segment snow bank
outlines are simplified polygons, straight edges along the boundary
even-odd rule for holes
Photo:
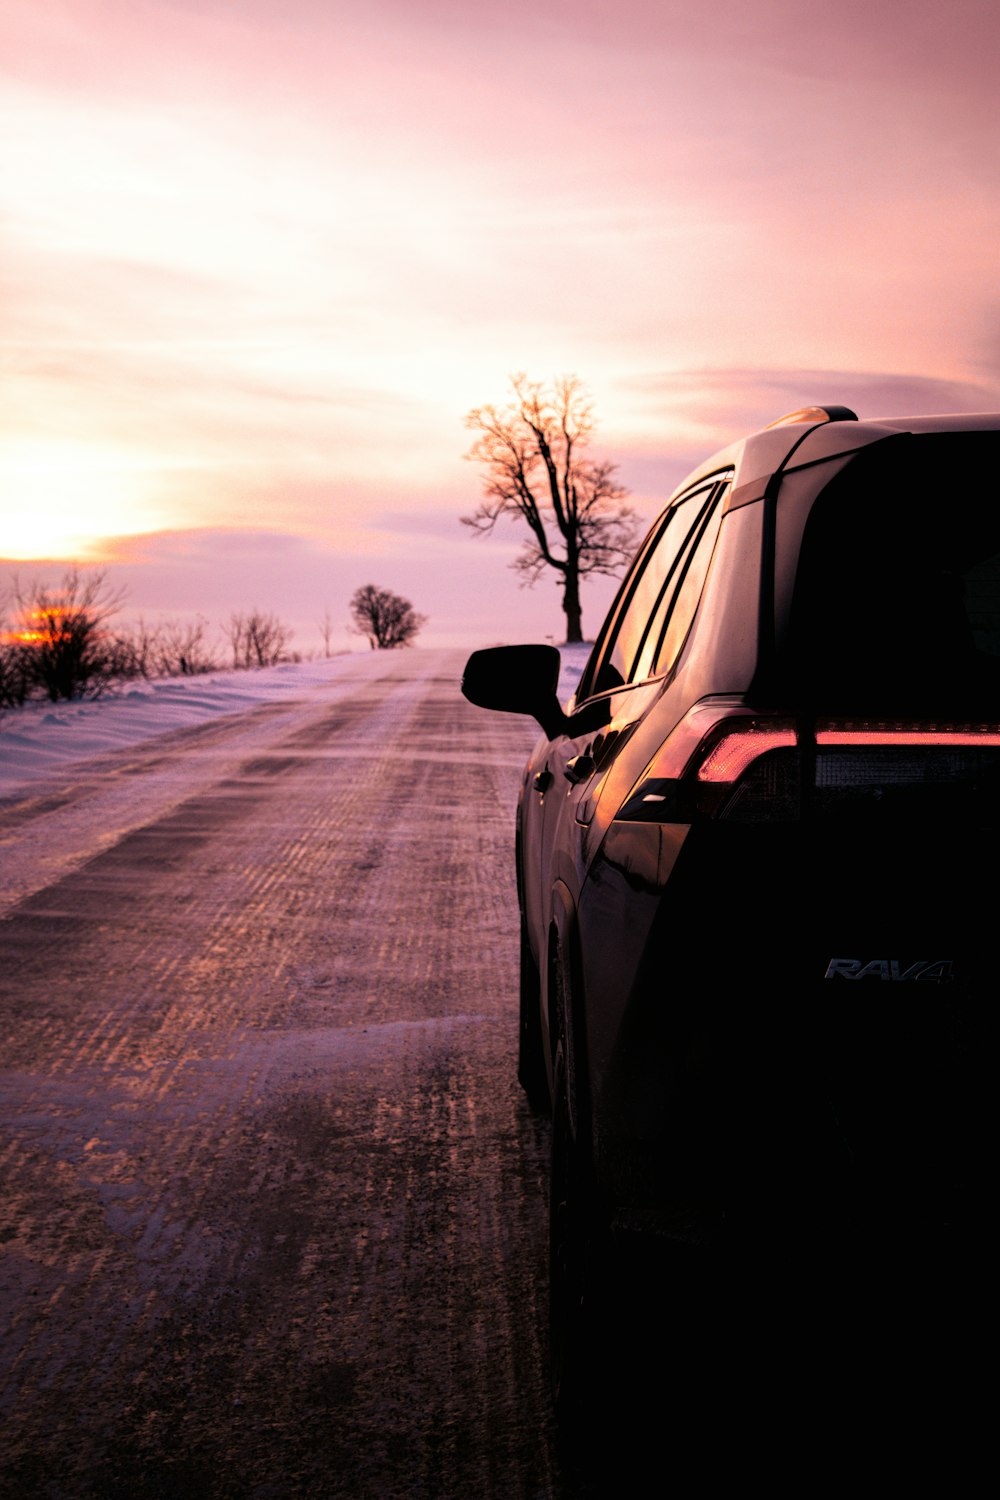
[[[585,642],[577,645],[564,645],[559,647],[561,658],[561,667],[558,686],[558,694],[560,701],[564,703],[574,692],[578,681],[593,648],[593,642]]]
[[[367,657],[348,654],[311,663],[287,663],[254,671],[220,671],[192,677],[169,678],[138,684],[102,698],[66,703],[33,703],[0,716],[0,796],[42,780],[66,765],[136,745],[161,735],[186,728],[215,716],[239,713],[261,704],[282,700],[299,701],[329,687],[333,679],[357,675],[356,663],[367,663]]]
[[[256,706],[277,701],[300,702],[348,686],[385,668],[384,654],[363,651],[305,663],[289,663],[252,671],[219,671],[193,677],[171,678],[138,684],[103,698],[63,704],[37,703],[0,715],[0,797],[35,788],[65,766],[129,747],[217,716],[236,714]],[[571,696],[591,648],[585,645],[563,647],[558,696],[564,702]],[[461,653],[455,653],[457,685],[461,669]]]

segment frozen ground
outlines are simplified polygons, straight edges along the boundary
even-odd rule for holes
[[[0,813],[9,808],[0,839],[0,915],[56,878],[63,877],[153,818],[164,816],[270,742],[279,719],[282,732],[292,736],[320,710],[329,711],[381,677],[394,663],[414,665],[436,654],[416,649],[395,654],[368,651],[254,671],[223,671],[190,678],[165,679],[129,688],[120,695],[69,704],[35,704],[0,717]],[[559,690],[563,702],[571,695],[591,647],[564,647]],[[455,681],[460,679],[462,656],[452,652]],[[44,825],[35,816],[44,807]]]
[[[460,696],[463,652],[418,649],[157,686],[131,699],[34,712],[2,730],[0,750],[22,757],[0,806],[0,1170],[0,1495],[3,1500],[453,1500],[564,1500],[543,1363],[547,1124],[528,1110],[516,1082],[518,918],[512,854],[514,800],[536,727],[515,715],[483,713]]]

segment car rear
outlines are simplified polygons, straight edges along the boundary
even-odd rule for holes
[[[993,477],[1000,433],[974,424],[967,430],[894,432],[828,471],[806,468],[756,502],[772,511],[764,524],[752,678],[741,684],[702,666],[704,693],[678,716],[668,686],[645,731],[660,714],[663,739],[617,810],[580,897],[594,1091],[595,1162],[614,1211],[623,1222],[699,1237],[744,1224],[922,1225],[930,1233],[978,1221],[984,1212],[993,1141],[992,1034],[994,867],[1000,807],[1000,515]],[[599,936],[627,910],[631,936],[613,951]]]

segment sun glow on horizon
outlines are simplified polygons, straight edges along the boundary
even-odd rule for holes
[[[1000,130],[993,63],[1000,35],[1000,7],[958,0],[945,21],[933,0],[913,0],[906,17],[853,0],[836,12],[777,0],[719,0],[708,8],[581,0],[564,26],[564,6],[519,0],[504,9],[384,0],[350,10],[309,0],[8,1],[0,13],[0,127],[9,143],[1,176],[4,404],[0,424],[0,556],[16,572],[119,567],[135,612],[261,606],[289,614],[304,639],[366,579],[402,592],[449,638],[543,639],[562,627],[556,574],[529,592],[511,566],[525,537],[513,524],[487,542],[459,524],[483,495],[466,414],[511,399],[510,376],[579,376],[594,404],[592,459],[614,463],[637,509],[650,519],[696,462],[800,406],[837,401],[867,416],[1000,408],[1000,364],[993,337]],[[595,629],[604,596],[596,583],[584,616]]]
[[[16,561],[43,558],[74,560],[99,553],[103,541],[112,537],[156,531],[170,524],[171,516],[149,496],[149,464],[136,454],[108,446],[67,441],[22,440],[0,446],[0,492],[3,520],[2,549],[5,556]]]

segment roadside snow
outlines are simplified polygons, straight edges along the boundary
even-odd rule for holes
[[[593,648],[593,642],[584,642],[576,645],[563,645],[559,647],[561,658],[561,667],[557,692],[560,701],[564,704],[572,695]]]
[[[367,662],[367,657],[348,654],[310,663],[288,663],[255,671],[224,671],[191,677],[161,679],[130,686],[121,692],[101,698],[67,703],[33,703],[0,716],[0,797],[31,789],[64,767],[143,743],[155,737],[190,727],[216,716],[237,714],[266,703],[309,699],[342,676],[353,682],[358,674],[356,663]]]
[[[382,653],[358,652],[304,663],[289,663],[253,671],[221,671],[194,677],[161,679],[128,687],[124,692],[98,699],[61,704],[39,703],[0,715],[0,798],[35,792],[61,770],[112,752],[120,751],[219,716],[236,715],[266,703],[305,704],[321,696],[326,700],[379,672],[386,664]],[[572,695],[591,646],[561,646],[562,662],[558,692],[563,703]]]

